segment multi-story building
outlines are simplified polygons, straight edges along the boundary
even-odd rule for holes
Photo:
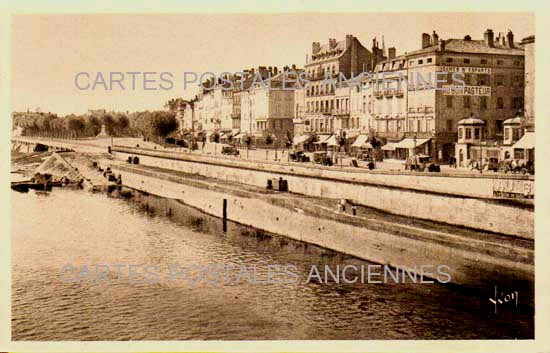
[[[524,125],[527,129],[534,129],[535,123],[535,36],[533,35],[523,39],[521,43],[525,53],[525,89],[524,94],[525,98],[524,114],[525,118]]]
[[[474,40],[468,35],[461,39],[440,39],[434,30],[432,36],[422,33],[422,48],[378,64],[377,71],[383,71],[388,64],[393,68],[397,67],[407,73],[407,81],[403,89],[407,86],[406,99],[407,114],[404,119],[395,119],[402,122],[387,125],[389,132],[394,133],[396,138],[408,138],[401,144],[410,150],[411,138],[419,151],[432,155],[434,159],[446,161],[454,152],[453,144],[457,141],[457,121],[473,116],[486,122],[484,135],[489,139],[501,139],[503,132],[503,121],[515,117],[523,105],[524,50],[515,42],[511,31],[505,36],[501,33],[496,39],[492,30],[488,29],[484,34],[484,40]],[[454,73],[463,73],[464,85],[457,83],[461,76],[453,76]],[[435,79],[442,81],[436,84]]]
[[[306,58],[305,70],[308,78],[311,82],[303,88],[296,91],[297,107],[295,107],[295,124],[306,133],[331,133],[341,129],[357,132],[363,126],[368,124],[365,120],[361,110],[363,106],[363,95],[357,96],[356,105],[360,107],[354,110],[354,117],[349,116],[352,109],[350,93],[352,84],[346,84],[345,81],[357,77],[361,74],[372,70],[376,62],[385,58],[382,49],[378,49],[378,43],[374,39],[372,52],[367,49],[353,35],[347,35],[344,41],[337,42],[336,39],[329,39],[328,43],[321,45],[317,42],[312,42],[311,60]]]
[[[210,133],[216,132],[220,133],[232,131],[233,122],[232,120],[233,106],[233,93],[228,83],[220,80],[219,78],[217,82],[211,79],[205,83],[202,91],[199,97],[200,101],[199,106],[199,120],[202,126],[202,129]]]
[[[403,78],[407,77],[406,63],[407,59],[403,56],[396,57],[396,52],[395,48],[390,48],[388,60],[378,64],[375,72],[368,83],[370,85],[367,96],[371,107],[370,112],[372,116],[371,121],[371,127],[375,131],[379,137],[383,137],[391,141],[402,139],[404,131],[406,131],[408,109],[407,104],[407,98],[408,92],[406,86],[403,82]]]
[[[249,85],[248,88],[240,92],[241,108],[241,131],[258,138],[267,134],[275,136],[275,141],[282,141],[286,138],[288,134],[293,135],[294,101],[294,88],[296,84],[297,76],[302,72],[293,65],[292,68],[286,67],[279,74],[277,68],[268,68],[268,78],[261,83],[257,82]]]

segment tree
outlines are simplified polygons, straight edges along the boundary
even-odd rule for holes
[[[252,139],[249,135],[245,135],[243,139],[243,140],[247,147],[247,159],[248,157],[248,152],[250,148],[251,142],[252,144]]]
[[[85,119],[80,116],[70,116],[70,117],[66,119],[66,129],[71,133],[73,137],[79,137],[83,135],[85,128],[86,125],[84,120]]]
[[[106,114],[102,116],[102,121],[105,126],[105,131],[106,131],[108,135],[113,136],[115,135],[115,121],[112,115],[110,114]]]
[[[212,138],[213,142],[218,143],[219,143],[220,139],[220,134],[218,132],[214,132],[212,135]]]
[[[124,114],[115,114],[115,124],[116,135],[119,136],[129,135],[129,131],[128,131],[130,124],[129,118]]]
[[[102,123],[100,119],[96,116],[92,115],[86,117],[85,121],[86,127],[85,125],[86,135],[89,136],[97,136],[101,131],[101,127]]]
[[[266,135],[265,133],[264,139],[264,143],[267,145],[271,145],[274,141],[274,140],[271,134],[267,133]]]
[[[152,115],[152,130],[154,136],[161,137],[165,137],[172,132],[178,128],[178,122],[173,112],[155,111]]]
[[[292,134],[290,130],[287,130],[286,133],[285,142],[284,140],[285,146],[288,150],[293,144],[293,139]]]

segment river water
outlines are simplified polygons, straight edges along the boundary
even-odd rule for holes
[[[354,258],[279,237],[266,236],[231,223],[227,233],[223,234],[221,221],[183,205],[168,216],[157,206],[162,200],[147,199],[147,207],[141,202],[75,190],[55,189],[50,193],[12,193],[12,340],[181,340],[328,339],[406,339],[533,338],[533,310],[521,308],[504,309],[495,315],[489,299],[455,286],[413,283],[337,283],[323,284],[305,281],[312,265],[367,264]],[[298,281],[266,284],[243,281],[215,284],[204,282],[197,283],[167,276],[174,263],[184,267],[199,264],[245,264],[249,270],[254,265],[259,277],[264,278],[272,265],[294,265]],[[146,282],[143,267],[137,267],[139,283],[130,282],[129,265],[155,265],[158,281]],[[108,277],[95,281],[91,278],[98,264],[110,269]]]

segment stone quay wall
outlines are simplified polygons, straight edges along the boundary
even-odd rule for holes
[[[154,151],[134,148],[114,147],[113,150],[116,157],[126,161],[128,157],[138,156],[140,164],[190,173],[262,187],[266,185],[269,178],[283,178],[287,180],[290,192],[312,196],[336,199],[346,199],[358,204],[400,215],[488,231],[530,239],[534,239],[534,206],[502,200],[492,196],[496,183],[522,183],[521,191],[524,187],[523,183],[535,183],[530,178],[514,176],[509,178],[461,176],[457,177],[424,175],[354,172],[332,169],[306,167],[294,164],[260,163],[234,159],[210,157],[188,154]]]

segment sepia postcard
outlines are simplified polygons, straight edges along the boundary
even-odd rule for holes
[[[355,10],[351,2],[345,11],[312,4],[308,11],[261,8],[235,11],[221,5],[215,12],[174,7],[169,11],[54,8],[6,14],[2,37],[6,44],[4,76],[6,174],[10,184],[3,199],[7,227],[3,241],[2,327],[0,349],[20,352],[59,351],[379,351],[548,352],[548,242],[546,201],[545,175],[547,164],[544,131],[544,71],[546,32],[534,4],[502,13],[500,8],[471,10],[433,8],[372,11],[364,4]]]

